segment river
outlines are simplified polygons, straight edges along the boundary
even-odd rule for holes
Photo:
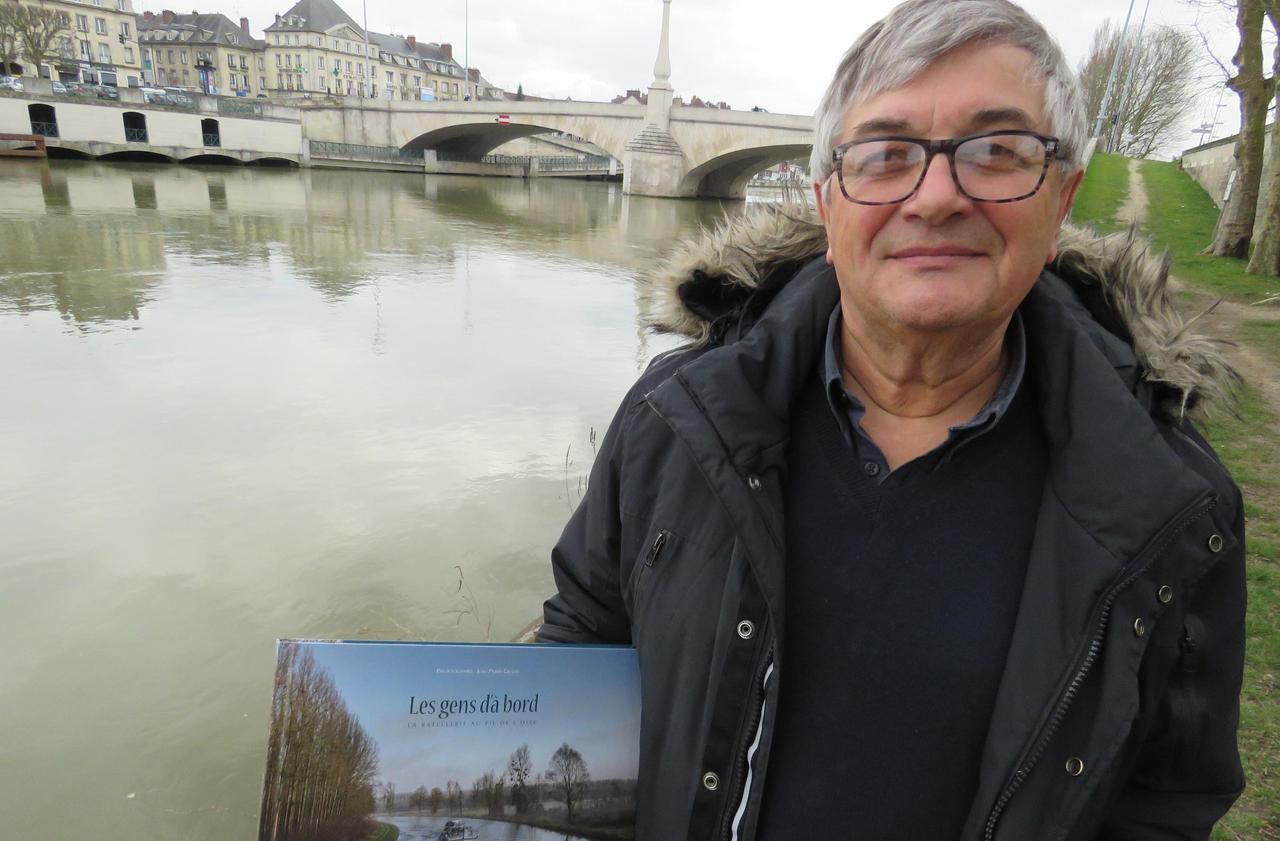
[[[0,658],[0,836],[35,839],[246,839],[254,836],[277,637],[507,640],[536,618],[552,586],[547,555],[582,488],[593,449],[625,390],[652,356],[675,343],[640,330],[634,278],[675,240],[741,206],[626,197],[618,184],[410,176],[385,173],[3,161],[0,178]]]

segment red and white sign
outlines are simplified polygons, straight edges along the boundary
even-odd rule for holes
[[[500,125],[505,126],[510,124],[510,115],[506,114],[501,114],[496,117],[496,122]]]

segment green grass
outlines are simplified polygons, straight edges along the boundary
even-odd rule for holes
[[[1277,420],[1255,389],[1244,388],[1238,418],[1221,418],[1204,425],[1205,433],[1244,492],[1246,500],[1246,565],[1249,594],[1245,674],[1241,699],[1240,746],[1248,784],[1244,795],[1215,831],[1213,839],[1249,839],[1253,841],[1280,840],[1280,716],[1280,494],[1280,441],[1275,430]],[[1266,324],[1268,331],[1280,325]]]
[[[400,831],[396,826],[379,822],[375,831],[368,836],[364,841],[398,841]]]
[[[1251,275],[1246,272],[1247,261],[1200,254],[1211,242],[1219,211],[1207,193],[1188,175],[1171,162],[1144,161],[1141,169],[1149,201],[1145,230],[1159,248],[1169,251],[1173,259],[1173,270],[1175,274],[1217,294],[1240,299],[1255,300],[1263,295],[1280,293],[1280,279],[1275,276]]]
[[[1128,195],[1128,159],[1118,155],[1095,154],[1091,159],[1084,179],[1076,197],[1072,211],[1072,220],[1079,224],[1088,224],[1103,232],[1113,232],[1119,228],[1115,220],[1116,213]]]

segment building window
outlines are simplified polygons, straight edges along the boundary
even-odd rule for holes
[[[319,56],[317,59],[317,70],[323,72],[325,69],[325,60],[323,56]]]
[[[101,7],[103,6],[103,0],[94,0],[94,6]]]
[[[128,47],[127,47],[124,48],[125,62],[127,64],[134,64],[133,49]]]
[[[171,48],[168,52],[167,63],[171,64],[175,63],[175,56],[174,52]]]
[[[80,54],[81,58],[87,61],[92,61],[92,54],[90,41],[82,40],[79,42],[80,46]]]
[[[264,56],[257,56],[257,69],[262,72],[265,68]]]
[[[182,64],[188,64],[188,52],[184,50],[180,52],[180,60]]]
[[[353,71],[352,62],[347,60],[346,65],[346,75],[352,75]]]
[[[86,15],[76,14],[76,29],[81,32],[88,32],[88,20]]]
[[[248,70],[248,61],[247,56],[241,55],[239,58],[239,66],[241,70]]]
[[[363,78],[364,74],[364,63],[357,63],[357,75]]]
[[[282,57],[280,53],[275,54],[276,64],[278,68],[283,66]]]
[[[260,90],[264,90],[267,88],[266,81],[265,77],[260,76],[259,80],[259,84]]]
[[[294,33],[292,37],[292,43],[297,46],[300,42],[298,33]]]
[[[101,35],[106,35],[108,31],[107,28],[107,21],[103,18],[95,18],[95,33]]]
[[[386,71],[386,82],[389,87],[394,84],[394,73],[391,71]]]
[[[236,64],[236,57],[233,55],[228,55],[228,67],[235,70]]]
[[[116,6],[117,10],[126,11],[125,0],[116,0]]]
[[[131,38],[131,28],[129,22],[120,22],[120,34],[127,40]]]
[[[189,81],[189,71],[186,69],[182,69],[182,78],[184,85]]]

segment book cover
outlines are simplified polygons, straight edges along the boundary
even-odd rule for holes
[[[548,841],[633,838],[640,713],[639,672],[635,651],[629,647],[281,640],[278,649],[258,841]]]

